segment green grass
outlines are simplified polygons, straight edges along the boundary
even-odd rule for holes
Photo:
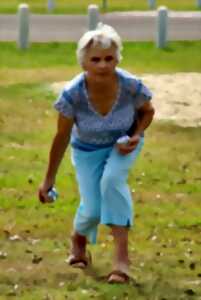
[[[86,14],[88,5],[92,3],[90,0],[76,0],[72,1],[60,0],[55,0],[56,4],[57,4],[54,13],[65,14]],[[135,0],[137,1],[129,0],[108,0],[108,11],[120,11],[143,10],[149,10],[148,4],[148,0]],[[174,10],[178,10],[182,11],[185,10],[198,10],[195,0],[157,0],[157,6],[166,5],[169,9]],[[16,13],[18,5],[23,2],[20,0],[1,0],[0,5],[0,13]],[[30,5],[30,8],[33,13],[47,13],[47,0],[27,0],[26,3]],[[102,8],[102,0],[94,0],[93,3],[99,5],[100,8]]]
[[[72,226],[73,217],[79,198],[74,171],[70,163],[69,151],[67,152],[58,175],[57,187],[61,195],[55,205],[44,206],[38,203],[36,192],[45,170],[51,138],[54,133],[56,116],[51,107],[55,97],[47,88],[47,82],[27,83],[21,69],[21,79],[24,83],[9,84],[9,86],[1,85],[0,90],[0,108],[1,112],[0,127],[1,132],[0,141],[0,204],[0,251],[7,253],[7,258],[0,258],[0,299],[50,299],[68,299],[72,300],[93,298],[102,300],[119,299],[154,299],[190,299],[188,293],[195,293],[197,298],[201,297],[200,289],[196,282],[200,281],[201,272],[200,253],[200,211],[201,207],[200,200],[201,191],[200,178],[198,172],[201,166],[200,147],[201,149],[200,128],[182,128],[166,123],[154,123],[148,131],[144,149],[135,169],[131,170],[129,177],[130,188],[135,190],[134,194],[136,218],[135,225],[135,230],[131,231],[129,247],[132,263],[131,273],[134,279],[128,286],[108,286],[102,277],[107,274],[112,267],[112,241],[107,228],[101,227],[99,235],[98,244],[91,248],[94,264],[86,273],[70,269],[65,262],[66,253],[69,249],[69,238]],[[17,234],[21,239],[12,242],[9,238]],[[32,263],[35,256],[43,259],[37,264]]]
[[[55,97],[50,88],[50,82],[71,78],[78,69],[74,64],[75,58],[65,56],[64,52],[68,49],[68,45],[35,45],[30,51],[20,54],[12,44],[2,43],[0,49],[1,64],[0,79],[0,237],[0,251],[6,255],[0,254],[0,300],[16,299],[23,300],[49,299],[56,300],[75,300],[80,299],[115,300],[180,300],[201,299],[201,265],[200,259],[201,247],[200,241],[201,181],[200,175],[201,163],[201,128],[182,128],[167,122],[155,122],[147,131],[144,149],[136,165],[129,174],[129,181],[135,203],[135,228],[130,232],[129,249],[132,263],[131,272],[133,279],[127,286],[108,285],[103,278],[112,268],[113,244],[108,228],[100,227],[98,244],[90,248],[93,258],[93,266],[84,272],[70,268],[65,262],[66,252],[69,253],[69,241],[74,213],[79,201],[79,196],[74,170],[70,162],[70,151],[67,151],[58,174],[57,185],[60,197],[54,205],[41,205],[37,199],[37,190],[46,168],[49,149],[52,137],[55,131],[56,112],[51,108]],[[122,64],[127,67],[130,61],[130,69],[135,70],[135,54],[132,63],[127,57],[133,51],[130,44],[125,50],[126,61]],[[138,71],[145,73],[148,67],[141,57],[138,61]],[[177,69],[163,65],[163,72],[184,70],[183,64],[177,64]],[[157,62],[153,61],[153,70],[157,71]],[[18,239],[14,241],[10,238],[16,235]],[[34,263],[34,258],[38,258],[38,263]],[[179,43],[173,45],[182,48]],[[55,51],[48,51],[52,46]],[[163,54],[170,55],[170,51]],[[193,71],[194,65],[189,69]],[[177,59],[175,54],[175,65]]]
[[[170,73],[179,71],[180,72],[190,72],[194,71],[201,72],[201,61],[200,57],[201,49],[201,41],[185,41],[183,42],[169,42],[167,48],[158,50],[153,42],[125,42],[123,53],[124,58],[122,62],[121,66],[128,68],[134,68],[136,72],[143,73],[141,72],[163,73],[168,72]],[[17,49],[15,44],[9,42],[7,43],[1,43],[0,54],[0,68],[17,68],[15,69],[42,68],[75,68],[76,60],[75,51],[76,47],[75,43],[67,43],[33,44],[29,50],[25,51],[21,51]]]

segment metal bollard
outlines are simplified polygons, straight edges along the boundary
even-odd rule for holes
[[[197,0],[197,4],[198,8],[201,8],[201,0]]]
[[[150,9],[154,9],[156,6],[156,0],[148,0],[148,4]]]
[[[49,12],[52,12],[54,10],[55,6],[55,0],[48,0],[47,7]]]
[[[166,7],[164,6],[162,6],[158,8],[157,24],[156,33],[156,44],[158,48],[163,48],[166,46],[167,40],[167,35],[168,17],[168,11]]]
[[[27,49],[29,45],[29,6],[26,4],[20,4],[18,8],[18,39],[17,43],[19,48],[22,49]]]
[[[97,5],[93,5],[93,4],[88,6],[88,28],[89,30],[93,30],[96,29],[97,25],[99,21],[99,9]]]

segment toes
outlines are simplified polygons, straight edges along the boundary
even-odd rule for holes
[[[77,262],[70,265],[74,268],[85,269],[87,265],[85,264],[87,263],[81,262]]]
[[[124,280],[126,279],[118,275],[112,274],[108,279],[108,283],[122,283],[127,282]]]
[[[129,276],[124,272],[119,270],[115,270],[111,272],[108,276],[108,283],[125,283],[129,281]]]

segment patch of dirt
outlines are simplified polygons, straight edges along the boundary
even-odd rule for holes
[[[201,126],[201,73],[177,73],[173,74],[145,74],[140,76],[144,82],[152,91],[154,96],[153,99],[153,103],[156,110],[155,119],[160,120],[168,120],[172,121],[178,125],[184,127],[196,127]],[[54,82],[51,87],[56,94],[64,87],[65,82]]]

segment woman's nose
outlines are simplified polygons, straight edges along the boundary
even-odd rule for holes
[[[105,61],[106,60],[101,60],[99,64],[100,69],[101,68],[105,68],[107,64]]]

